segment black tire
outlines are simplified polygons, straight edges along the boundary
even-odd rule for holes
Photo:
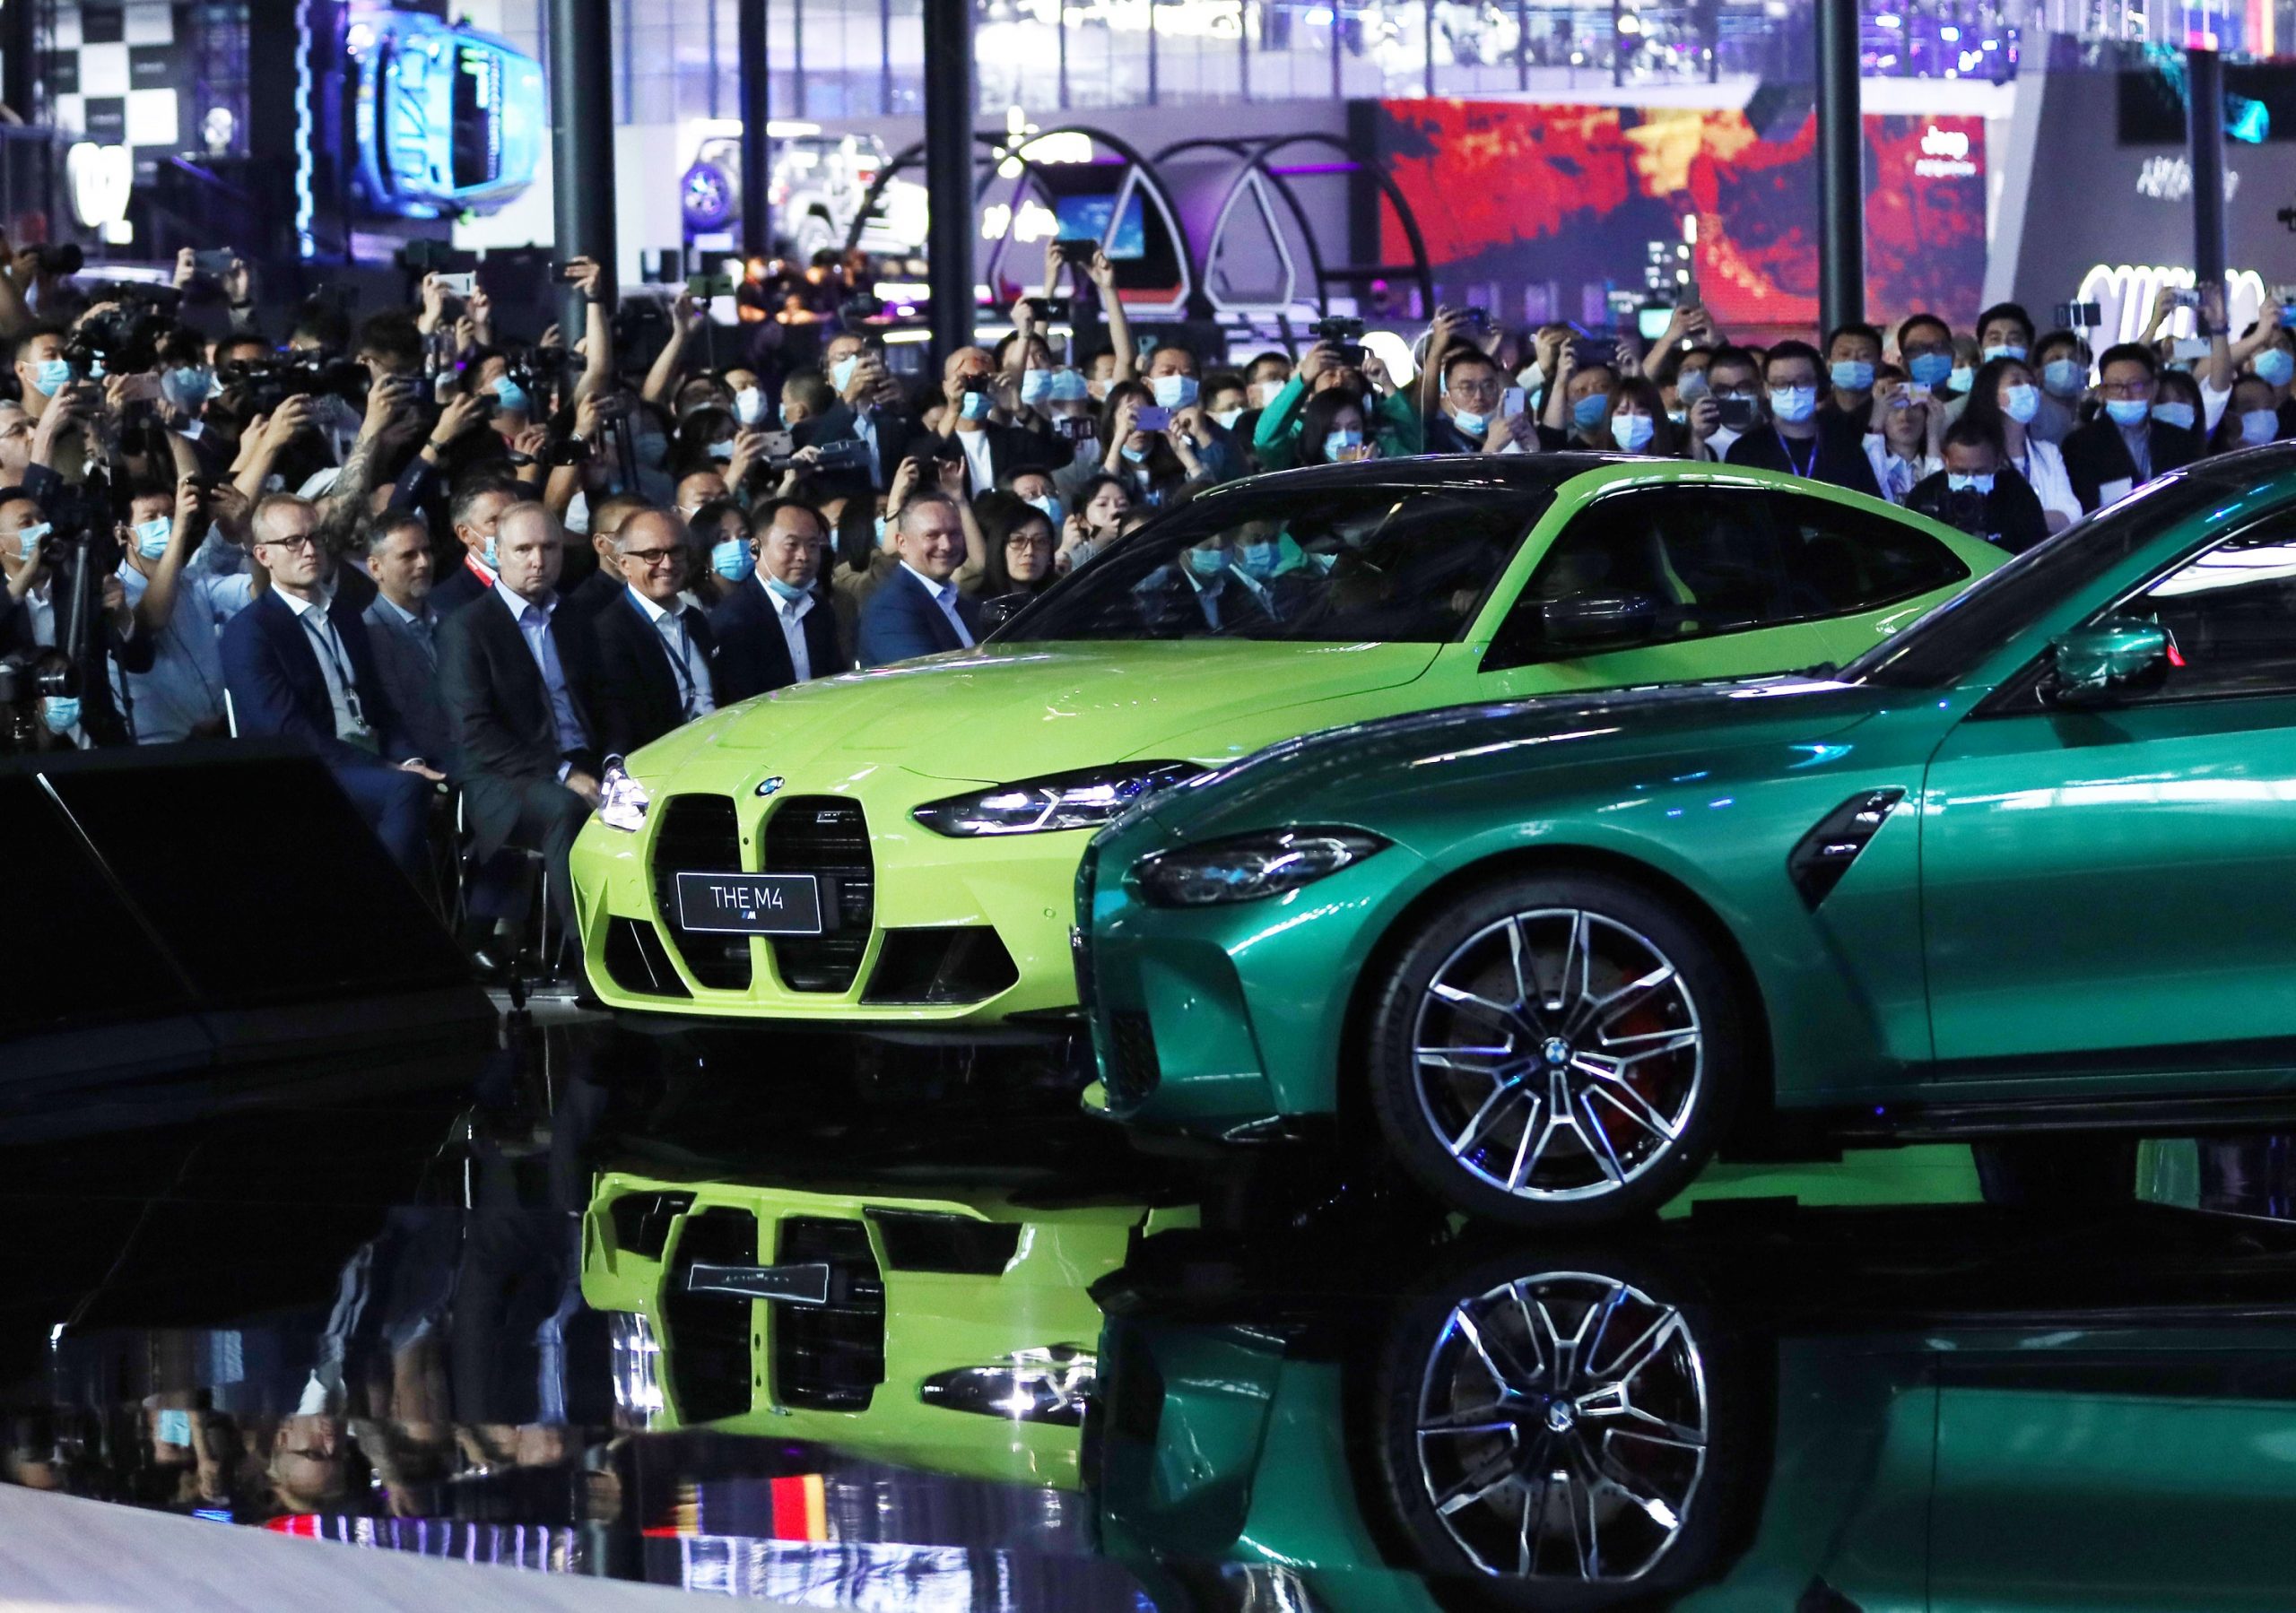
[[[1664,899],[1625,880],[1594,872],[1555,872],[1506,879],[1474,892],[1430,918],[1396,957],[1369,1015],[1367,1071],[1370,1103],[1388,1151],[1413,1178],[1448,1204],[1469,1215],[1530,1230],[1550,1232],[1605,1227],[1653,1210],[1680,1192],[1704,1165],[1726,1128],[1746,1078],[1748,1013],[1735,979],[1712,943]],[[1498,1179],[1491,1138],[1511,1136],[1505,1110],[1491,1114],[1491,1133],[1474,1132],[1488,1106],[1474,1107],[1457,1133],[1448,1132],[1479,1075],[1422,1090],[1422,1014],[1439,976],[1472,967],[1478,948],[1507,944],[1502,928],[1518,917],[1525,951],[1547,956],[1537,943],[1567,914],[1585,915],[1593,954],[1610,945],[1631,968],[1637,942],[1673,967],[1671,994],[1594,1023],[1614,1027],[1644,1011],[1663,1021],[1657,1029],[1621,1037],[1621,1044],[1696,1033],[1693,1071],[1685,1079],[1679,1053],[1638,1054],[1667,1083],[1683,1088],[1682,1098],[1643,1099],[1668,1125],[1673,1136],[1631,1118],[1615,1078],[1576,1082],[1604,1102],[1589,1123],[1606,1142],[1613,1130],[1627,1132],[1626,1155],[1612,1141],[1605,1180],[1579,1191],[1559,1173],[1549,1187],[1526,1178],[1515,1192],[1507,1184],[1523,1170],[1520,1147],[1509,1161],[1509,1180]],[[1561,1036],[1567,1057],[1561,1074],[1577,1071],[1579,1058],[1612,1058],[1606,1030],[1603,1041],[1578,1047]],[[1566,1122],[1587,1173],[1604,1165],[1586,1126]],[[1563,1023],[1535,1026],[1526,1021],[1505,1031],[1509,1050]],[[1557,1071],[1520,1048],[1520,1058],[1537,1068],[1517,1081],[1551,1082]],[[1509,1102],[1525,1110],[1525,1128],[1536,1113],[1526,1088]],[[1464,1153],[1454,1153],[1446,1138],[1476,1138]],[[1438,1009],[1460,1023],[1476,1012]]]
[[[1366,1433],[1377,1456],[1378,1488],[1408,1566],[1427,1575],[1438,1603],[1448,1609],[1622,1609],[1666,1606],[1725,1570],[1751,1537],[1766,1486],[1775,1392],[1772,1369],[1763,1343],[1717,1318],[1692,1284],[1666,1265],[1609,1251],[1559,1248],[1487,1262],[1430,1288],[1399,1312],[1380,1352]],[[1642,1481],[1673,1506],[1679,1524],[1661,1547],[1630,1512],[1613,1515],[1606,1570],[1590,1578],[1574,1569],[1578,1545],[1553,1530],[1554,1513],[1544,1512],[1537,1572],[1524,1577],[1503,1550],[1520,1540],[1510,1493],[1480,1518],[1475,1506],[1462,1507],[1447,1519],[1435,1502],[1440,1460],[1419,1432],[1431,1383],[1451,1382],[1434,1364],[1465,1359],[1453,1341],[1452,1316],[1483,1299],[1483,1318],[1504,1318],[1518,1300],[1489,1301],[1518,1284],[1539,1305],[1556,1303],[1558,1319],[1570,1318],[1570,1296],[1589,1300],[1612,1287],[1631,1296],[1621,1309],[1622,1333],[1634,1339],[1665,1311],[1674,1313],[1687,1349],[1668,1349],[1671,1387],[1678,1391],[1687,1371],[1699,1384],[1696,1421],[1704,1446],[1693,1478],[1680,1465],[1672,1487],[1646,1472]],[[1637,1375],[1626,1392],[1673,1418],[1690,1416],[1685,1397]],[[1485,1347],[1513,1362],[1513,1341],[1485,1328]],[[1606,1350],[1594,1348],[1587,1355],[1599,1363]]]

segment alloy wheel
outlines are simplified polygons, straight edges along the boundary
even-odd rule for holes
[[[1708,1468],[1709,1414],[1706,1366],[1683,1313],[1617,1278],[1566,1270],[1515,1279],[1454,1305],[1432,1348],[1420,1384],[1414,1435],[1424,1495],[1450,1539],[1483,1574],[1594,1582],[1631,1581],[1648,1574],[1681,1537]]]
[[[1411,1052],[1421,1114],[1450,1159],[1480,1181],[1521,1201],[1557,1201],[1595,1199],[1618,1192],[1674,1155],[1700,1097],[1707,1048],[1698,1010],[1677,966],[1648,936],[1596,911],[1556,907],[1511,915],[1471,934],[1435,971],[1418,1008]]]

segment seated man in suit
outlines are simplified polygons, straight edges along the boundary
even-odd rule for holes
[[[331,595],[324,579],[325,561],[314,541],[318,512],[309,501],[284,493],[261,499],[251,517],[254,559],[268,572],[272,586],[225,624],[219,655],[240,736],[289,735],[305,740],[317,753],[400,866],[419,880],[426,877],[424,831],[431,783],[444,776],[426,765],[402,733],[361,619]]]
[[[910,497],[900,511],[894,542],[899,564],[887,581],[872,594],[860,615],[856,661],[864,667],[874,667],[937,653],[971,647],[980,629],[977,603],[961,594],[953,577],[965,557],[963,525],[956,502],[945,493],[927,490]]]
[[[436,582],[430,603],[441,619],[487,595],[496,585],[495,555],[500,515],[523,499],[522,490],[504,465],[483,464],[465,472],[457,479],[448,507],[448,521],[460,549],[461,562]]]
[[[543,505],[515,504],[500,516],[495,541],[497,581],[485,594],[446,619],[439,632],[440,681],[454,746],[453,776],[464,790],[476,857],[483,861],[507,845],[542,851],[550,872],[552,902],[568,934],[574,924],[567,852],[600,795],[595,638],[588,620],[559,611],[554,587],[562,562],[560,524]]]
[[[759,568],[753,578],[738,585],[711,615],[710,624],[717,639],[718,685],[723,700],[729,702],[848,670],[834,611],[816,589],[824,568],[829,536],[827,523],[812,506],[794,500],[781,500],[761,507],[752,519],[764,524],[759,542]]]
[[[2160,366],[2152,349],[2132,342],[2109,348],[2100,359],[2099,370],[2104,412],[2066,434],[2060,449],[2068,478],[2084,512],[2098,509],[2156,477],[2190,464],[2203,455],[2205,438],[2199,430],[2171,425],[2152,416]]]
[[[374,518],[367,536],[367,559],[378,595],[361,614],[382,683],[408,743],[432,768],[445,768],[451,758],[451,742],[438,681],[437,614],[429,603],[434,569],[426,521],[419,513],[401,507]]]
[[[628,755],[680,726],[717,709],[713,672],[714,641],[709,622],[700,609],[681,600],[691,552],[683,523],[669,512],[648,508],[633,515],[617,529],[613,549],[613,565],[624,585],[621,597],[591,616],[598,649],[597,710],[599,746],[604,757]]]

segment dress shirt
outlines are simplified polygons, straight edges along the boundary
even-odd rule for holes
[[[310,599],[300,598],[283,587],[277,590],[283,602],[293,611],[311,641],[334,712],[336,738],[372,751],[378,744],[359,706],[347,650],[327,613],[329,595],[322,591]]]
[[[57,647],[54,577],[52,572],[22,597],[21,603],[31,628],[34,643],[41,648]]]
[[[761,570],[756,575],[757,584],[765,593],[779,623],[792,667],[794,682],[808,681],[813,677],[803,620],[817,602],[809,591],[791,601],[768,585],[766,573]]]
[[[2143,485],[2152,478],[2150,438],[2152,423],[2149,418],[2133,427],[2117,427],[2136,471],[2135,485]]]
[[[249,577],[221,575],[196,568],[196,559],[179,569],[170,620],[152,634],[153,665],[146,673],[126,673],[114,659],[110,672],[117,701],[138,743],[164,743],[186,740],[198,725],[217,722],[223,715],[224,679],[220,658],[219,635],[223,624],[253,600]],[[149,578],[125,559],[117,570],[130,609],[138,606],[149,586]]]
[[[953,435],[964,455],[970,474],[970,490],[975,496],[994,489],[996,481],[991,448],[991,433],[986,429],[968,431],[960,429]]]
[[[958,610],[959,591],[953,582],[936,583],[903,560],[900,565],[932,594],[935,603],[955,629],[962,647],[972,647],[975,642]]]
[[[683,620],[684,602],[682,596],[677,610],[664,609],[631,586],[628,591],[631,597],[652,621],[679,685],[684,718],[690,722],[715,710],[707,661],[688,632]]]
[[[529,602],[497,581],[494,590],[512,613],[548,692],[562,757],[588,750],[589,740],[575,710],[550,627],[558,601],[554,593],[543,603]],[[571,762],[561,760],[558,776],[562,783],[571,770]]]
[[[376,602],[395,615],[409,628],[412,636],[422,647],[427,663],[434,673],[438,665],[436,640],[437,618],[426,603],[420,613],[409,611],[378,592]]]
[[[852,408],[855,436],[866,446],[870,480],[873,486],[883,489],[886,483],[883,472],[879,439],[874,408],[865,404]]]

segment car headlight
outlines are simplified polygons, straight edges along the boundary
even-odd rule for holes
[[[955,837],[1025,834],[1103,827],[1144,794],[1194,776],[1204,769],[1186,762],[1137,762],[1086,769],[1022,781],[931,802],[915,809],[911,816],[921,825],[942,835]]]
[[[994,1364],[947,1371],[929,1376],[919,1388],[920,1399],[928,1405],[1018,1421],[1080,1427],[1098,1376],[1095,1355],[1070,1345],[1047,1348],[1018,1350]]]
[[[1133,880],[1150,902],[1161,906],[1188,907],[1251,901],[1296,889],[1356,863],[1390,844],[1377,835],[1347,828],[1306,828],[1252,834],[1177,849],[1142,859],[1133,869]]]
[[[615,1402],[615,1427],[641,1432],[656,1426],[664,1418],[665,1405],[661,1379],[661,1347],[648,1318],[639,1312],[607,1312],[611,1370]]]
[[[608,760],[600,785],[601,796],[596,816],[610,828],[634,833],[641,828],[651,802],[649,792],[627,772],[618,759]]]

